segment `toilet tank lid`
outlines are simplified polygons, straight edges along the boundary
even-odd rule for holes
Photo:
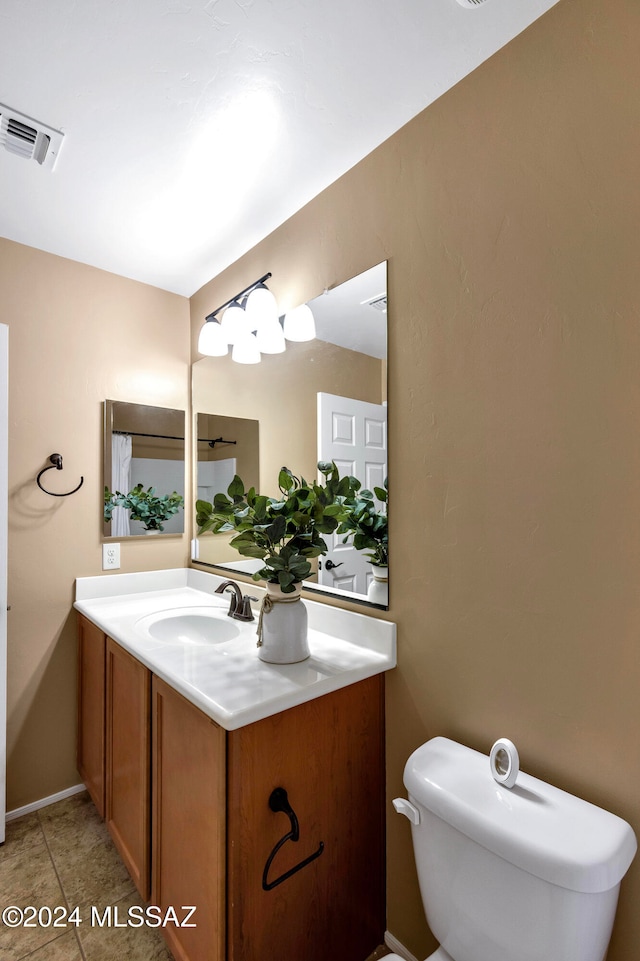
[[[617,816],[521,771],[513,789],[497,784],[490,771],[488,756],[443,737],[437,737],[422,745],[408,758],[404,773],[404,782],[412,801],[427,809],[482,846],[527,872],[549,882],[575,891],[594,893],[608,890],[618,884],[628,869],[637,849],[636,837],[629,824]]]

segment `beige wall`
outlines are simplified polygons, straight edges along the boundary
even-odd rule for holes
[[[1,322],[9,326],[10,379],[9,472],[8,741],[8,810],[15,808],[79,783],[75,762],[75,623],[71,608],[75,577],[101,574],[102,438],[102,403],[106,398],[186,409],[188,404],[189,319],[187,299],[0,239]],[[153,539],[133,538],[121,543],[122,572],[185,566],[188,555],[188,535]],[[84,476],[83,488],[68,498],[51,498],[36,488],[35,477],[53,451],[63,454],[63,472],[49,471],[42,480],[54,491],[70,490]]]
[[[191,299],[194,335],[207,312],[269,269],[271,288],[284,305],[300,302],[388,257],[389,263],[389,392],[392,574],[389,617],[398,623],[399,666],[388,679],[388,798],[402,791],[402,765],[412,749],[434,734],[448,735],[486,752],[502,734],[518,743],[524,769],[617,812],[640,832],[640,590],[640,332],[638,272],[640,105],[640,6],[632,0],[562,0],[559,5]],[[408,823],[389,812],[388,925],[420,959],[434,946],[426,931],[414,873]],[[625,880],[609,961],[634,961],[640,942],[640,858]]]

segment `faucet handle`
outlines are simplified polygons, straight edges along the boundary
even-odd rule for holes
[[[239,606],[240,609],[235,612],[235,618],[242,620],[251,621],[255,619],[251,606],[251,601],[257,602],[258,598],[252,596],[244,595],[241,603]]]

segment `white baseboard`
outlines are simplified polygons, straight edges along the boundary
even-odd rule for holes
[[[385,945],[397,954],[407,961],[418,961],[418,959],[407,950],[398,940],[388,931],[386,930],[384,938]]]
[[[62,791],[8,812],[6,815],[6,822],[14,820],[20,817],[72,796],[85,790],[85,784],[78,784]]]

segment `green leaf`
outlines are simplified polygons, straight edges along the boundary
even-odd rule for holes
[[[279,473],[278,484],[280,489],[286,492],[291,490],[295,485],[295,479],[291,472],[287,468],[283,467]]]
[[[270,541],[275,542],[280,541],[285,535],[287,526],[285,517],[282,515],[278,515],[270,525],[265,529],[265,533],[268,537]]]
[[[244,498],[245,491],[244,490],[244,485],[237,473],[233,478],[227,489],[227,492],[230,498],[234,501]]]

